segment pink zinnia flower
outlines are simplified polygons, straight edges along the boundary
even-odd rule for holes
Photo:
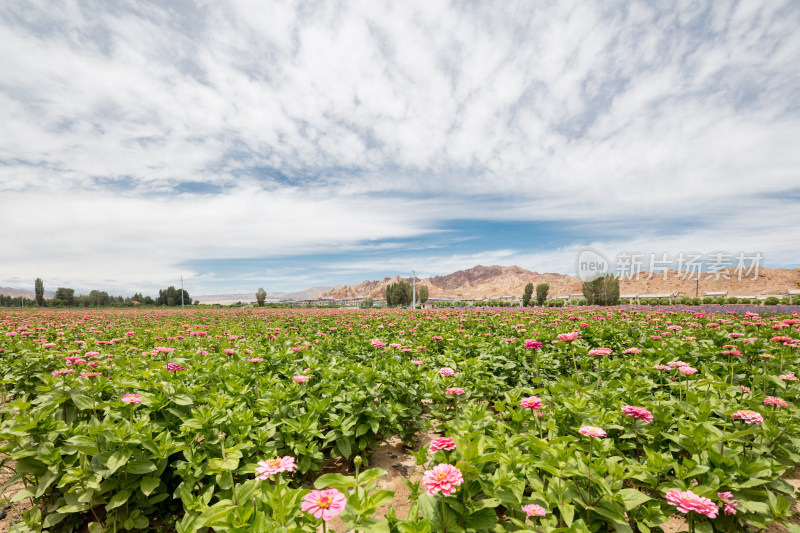
[[[428,495],[432,496],[441,491],[443,496],[447,496],[455,492],[457,486],[461,485],[464,481],[462,474],[458,468],[446,463],[442,463],[433,467],[433,469],[424,472],[422,484],[427,490]]]
[[[520,407],[527,409],[537,410],[541,408],[542,403],[541,399],[535,396],[530,396],[532,397],[527,397],[522,399],[520,403]]]
[[[434,453],[440,450],[444,450],[449,451],[455,449],[456,445],[452,438],[446,437],[442,437],[440,438],[436,438],[431,441],[429,448],[429,452]]]
[[[787,402],[777,397],[773,397],[769,396],[771,397],[766,397],[764,400],[764,405],[773,405],[777,407],[785,407],[788,405]]]
[[[418,366],[423,365],[423,362],[419,360],[413,360],[410,362],[414,365]]]
[[[786,381],[796,381],[799,379],[793,374],[787,374],[785,375],[779,375],[779,378]]]
[[[463,388],[455,387],[451,387],[446,389],[446,393],[450,395],[461,395],[465,393],[464,389]]]
[[[308,376],[301,375],[297,375],[292,378],[295,382],[296,382],[301,384],[306,382],[310,379],[309,378]]]
[[[732,414],[730,418],[737,420],[741,420],[744,422],[751,424],[761,424],[763,421],[763,416],[755,411],[749,410],[741,410]]]
[[[688,366],[683,366],[678,368],[679,372],[680,372],[685,375],[691,375],[695,374],[698,370],[692,367]]]
[[[537,350],[542,348],[542,342],[533,340],[526,340],[525,343],[525,348],[528,349],[532,349]]]
[[[264,359],[262,358],[252,358],[247,360],[249,361],[247,362],[255,363],[259,363],[264,361]]]
[[[622,408],[622,413],[626,415],[630,418],[634,418],[644,420],[648,423],[650,423],[653,421],[653,417],[651,413],[646,409],[642,407],[639,407],[627,405]]]
[[[89,378],[93,378],[101,375],[101,373],[97,372],[86,372],[88,373],[83,373],[82,372],[81,377]]]
[[[542,517],[546,515],[546,510],[542,507],[538,505],[534,504],[529,504],[522,507],[522,510],[530,517]]]
[[[606,432],[600,427],[584,426],[579,429],[580,433],[586,436],[594,438],[599,438],[607,436]]]
[[[140,394],[132,393],[128,393],[130,394],[126,394],[121,397],[121,401],[124,403],[136,404],[140,404],[141,403],[141,399],[139,395]]]
[[[589,351],[589,355],[606,356],[611,354],[612,350],[609,348],[599,347],[601,348],[596,348],[592,349]]]
[[[668,370],[672,367],[670,367],[666,365],[655,365],[654,364],[653,369],[664,370]]]
[[[267,480],[271,475],[287,471],[290,472],[294,472],[296,468],[295,459],[290,456],[284,456],[282,457],[278,457],[265,461],[259,461],[255,470],[256,474],[256,479],[261,480]]]
[[[624,351],[624,353],[633,354],[638,354],[642,352],[642,350],[638,348],[632,347],[634,348],[629,348]]]
[[[741,385],[737,385],[737,386],[743,393],[750,394],[751,392],[751,391],[748,387]]]
[[[180,371],[182,370],[186,370],[186,368],[181,365],[173,363],[168,363],[167,366],[167,371],[172,372]]]
[[[671,367],[678,367],[689,366],[688,363],[681,361],[674,361],[667,364]]]
[[[301,510],[310,513],[316,518],[322,518],[325,522],[340,514],[346,507],[346,499],[345,495],[335,489],[327,489],[323,490],[314,490],[305,496],[301,506]]]
[[[441,376],[445,376],[445,377],[454,375],[454,371],[452,368],[448,367],[442,367],[439,372]]]
[[[575,340],[579,337],[579,333],[574,331],[570,333],[564,333],[560,334],[557,336],[558,340],[562,341],[563,342],[570,342]]]
[[[52,374],[54,376],[69,374],[74,374],[75,371],[72,369],[65,369],[61,370],[53,371]]]
[[[702,514],[710,518],[716,518],[719,510],[711,499],[699,496],[690,491],[683,492],[677,489],[670,489],[665,495],[666,500],[672,505],[676,506],[677,510],[685,514],[693,511],[697,513]]]
[[[225,355],[233,355],[235,354],[235,350],[233,349],[225,349],[224,352]]]
[[[386,344],[378,339],[372,339],[370,343],[374,348],[383,348],[387,345]]]

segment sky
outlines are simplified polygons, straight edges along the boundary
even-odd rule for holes
[[[30,289],[38,276],[49,290],[62,286],[127,295],[184,283],[190,295],[250,292],[262,286],[270,293],[404,275],[440,275],[482,264],[518,265],[539,272],[575,274],[577,254],[589,247],[612,258],[625,251],[674,256],[686,251],[761,254],[767,267],[800,267],[800,3],[791,0],[710,2],[592,1],[535,2],[403,1],[83,1],[5,0],[0,9],[0,285]]]

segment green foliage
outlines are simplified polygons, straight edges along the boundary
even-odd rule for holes
[[[598,277],[594,280],[582,283],[582,291],[589,305],[603,305],[607,306],[619,304],[620,295],[619,288],[619,279],[610,274]]]
[[[705,304],[711,304],[714,302],[714,298],[710,296],[706,296],[702,298],[702,303]]]
[[[384,298],[387,306],[406,306],[412,304],[412,284],[400,279],[398,282],[387,285],[384,292]]]
[[[266,291],[262,288],[259,288],[255,294],[258,306],[263,307],[265,303],[267,295]]]
[[[536,285],[536,297],[537,305],[543,306],[547,298],[550,286],[546,283],[541,283]]]
[[[35,281],[35,298],[38,306],[44,306],[44,284],[42,278],[37,278]]]
[[[8,485],[23,486],[13,500],[28,500],[32,506],[14,531],[166,531],[273,531],[314,533],[322,524],[299,507],[311,488],[337,488],[348,502],[340,517],[347,529],[379,533],[451,531],[482,533],[538,531],[659,531],[676,509],[663,498],[668,489],[690,490],[722,507],[718,492],[732,491],[739,513],[710,519],[695,515],[696,531],[757,531],[789,519],[794,489],[781,478],[800,461],[800,388],[779,376],[798,368],[800,353],[770,339],[776,332],[743,315],[669,310],[521,309],[444,310],[421,314],[403,310],[283,310],[215,309],[124,311],[0,310],[0,380],[3,384],[0,414],[0,467],[16,462]],[[388,473],[377,468],[361,470],[362,460],[393,435],[400,437],[424,470],[444,462],[456,466],[464,477],[452,496],[428,495],[417,475],[406,480],[411,508],[401,518],[392,510],[379,520],[375,510],[393,497],[377,485]],[[295,459],[298,471],[253,479],[259,461],[287,455]],[[428,445],[414,446],[414,437],[431,432],[453,438],[455,450],[430,452]],[[678,359],[699,370],[695,375],[653,368]],[[628,417],[620,410],[627,404],[650,410],[653,422]],[[742,408],[763,415],[763,422],[751,425],[730,416]],[[608,437],[590,440],[578,431],[584,425],[603,427]],[[319,475],[325,462],[347,465],[349,473]],[[547,515],[530,519],[521,508],[530,502],[543,506]],[[536,394],[543,402],[538,411],[522,408],[521,400]],[[65,365],[67,346],[87,361]],[[766,396],[781,397],[787,407],[764,405]],[[98,376],[82,376],[88,362],[97,362]],[[126,393],[139,393],[141,404],[121,403]],[[589,353],[595,347],[608,347],[612,354],[600,357]],[[557,337],[572,330],[580,333],[571,343]],[[729,343],[742,352],[739,357],[723,353]],[[542,342],[539,348],[525,349],[527,337]],[[464,396],[448,395],[447,387],[463,387]],[[167,362],[178,363],[187,369],[170,373]],[[406,345],[424,365],[411,364]],[[438,373],[444,365],[456,370],[451,377]],[[300,373],[310,378],[303,384],[291,379]],[[797,337],[791,327],[779,333]]]
[[[774,305],[778,305],[781,301],[776,297],[772,296],[767,298],[764,301],[764,305],[770,305],[770,306]]]
[[[55,291],[54,301],[55,305],[60,306],[71,306],[75,304],[74,289],[71,288],[59,287]]]
[[[187,290],[177,289],[173,286],[170,286],[166,289],[159,290],[159,295],[155,302],[156,305],[169,306],[181,306],[182,301],[184,305],[192,305],[192,300]]]
[[[531,281],[525,285],[524,290],[522,297],[522,306],[525,307],[529,306],[529,304],[532,298],[534,287],[533,283]]]
[[[694,297],[692,300],[692,304],[696,306],[697,306],[704,302],[703,301],[700,297]]]
[[[371,308],[375,305],[374,304],[373,298],[368,296],[363,299],[362,304],[361,306],[365,308]]]
[[[720,305],[725,304],[725,297],[721,296],[717,296],[719,297],[714,298],[714,303]]]
[[[726,301],[730,304],[736,304],[739,302],[739,298],[735,296],[730,296],[732,297],[728,297]]]
[[[429,289],[427,285],[424,285],[420,287],[419,292],[419,301],[423,304],[427,302],[429,298]]]

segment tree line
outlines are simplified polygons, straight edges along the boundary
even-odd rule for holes
[[[110,295],[105,291],[93,290],[86,294],[76,295],[74,289],[66,287],[58,287],[55,292],[53,298],[46,299],[44,285],[42,278],[37,278],[34,283],[34,299],[22,297],[14,297],[0,294],[0,307],[17,307],[30,306],[62,308],[67,307],[132,307],[138,305],[175,306],[181,306],[182,302],[181,297],[182,295],[184,305],[198,304],[199,302],[193,302],[188,292],[182,289],[177,289],[173,286],[160,290],[158,297],[144,296],[139,292],[130,297],[116,296]]]

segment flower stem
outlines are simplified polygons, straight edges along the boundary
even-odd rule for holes
[[[442,531],[443,533],[447,533],[446,507],[445,501],[445,497],[443,495],[442,497],[441,503],[442,509]]]

